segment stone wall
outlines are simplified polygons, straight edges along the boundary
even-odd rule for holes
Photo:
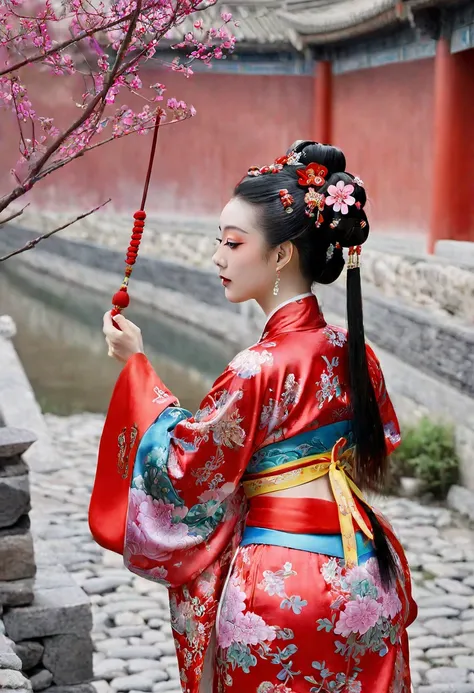
[[[19,388],[19,384],[25,376],[18,361],[12,358],[12,345],[5,337],[15,329],[12,322],[4,318],[0,322],[0,359],[2,375],[0,379],[0,603],[0,691],[21,693],[46,690],[50,693],[95,693],[89,682],[92,678],[92,618],[89,599],[65,569],[59,564],[56,556],[44,550],[40,544],[35,552],[28,513],[31,509],[30,486],[30,468],[24,459],[34,460],[36,436],[27,430],[13,427],[9,423],[18,408],[22,410],[24,422],[31,421],[32,392],[29,387]],[[8,379],[12,386],[4,387]],[[43,453],[48,448],[43,444]]]
[[[377,288],[366,283],[364,289],[364,305],[366,332],[382,362],[389,390],[394,399],[403,421],[409,423],[424,414],[455,424],[458,451],[461,459],[463,483],[474,490],[474,474],[471,451],[474,445],[474,330],[453,317],[406,302],[395,296],[387,297]],[[238,350],[257,340],[264,322],[263,314],[256,304],[250,303],[237,307],[222,300],[223,293],[216,276],[196,267],[148,256],[141,258],[134,273],[131,291],[132,299],[196,327],[229,343]],[[57,237],[49,240],[33,252],[24,253],[14,260],[18,272],[39,271],[78,285],[85,285],[108,297],[116,290],[123,271],[122,253],[87,241],[72,241]],[[345,313],[344,278],[334,286],[317,288],[317,293],[328,321],[343,325]],[[0,237],[0,248],[12,247],[12,233],[8,241],[3,233]],[[21,231],[15,237],[16,241],[27,242],[32,233]]]
[[[387,297],[398,297],[409,305],[421,307],[442,317],[456,317],[460,321],[474,326],[474,243],[438,242],[435,257],[424,253],[423,243],[419,238],[378,236],[374,232],[363,252],[363,275],[365,283],[377,289],[379,293]],[[206,270],[212,269],[211,259],[218,230],[218,220],[202,218],[197,220],[183,217],[158,217],[150,216],[147,220],[146,231],[143,237],[141,255]],[[60,233],[65,238],[95,243],[119,251],[123,256],[129,240],[131,229],[131,218],[105,210],[100,214],[92,215]],[[21,219],[21,226],[43,233],[75,217],[73,212],[68,215],[44,211],[40,213],[25,212]],[[13,229],[7,233],[13,237]]]

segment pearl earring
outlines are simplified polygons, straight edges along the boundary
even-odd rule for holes
[[[279,292],[280,278],[280,270],[277,270],[277,276],[273,290],[273,295],[276,296],[277,296]]]

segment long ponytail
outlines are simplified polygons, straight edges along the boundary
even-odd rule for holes
[[[359,267],[347,269],[347,315],[350,382],[353,411],[353,431],[356,453],[355,470],[354,475],[356,483],[370,490],[380,490],[388,467],[384,430],[379,408],[368,368],[363,321],[363,314],[360,271]],[[383,528],[375,513],[367,504],[362,503],[372,525],[376,557],[383,586],[387,589],[394,584],[397,574],[397,565]]]

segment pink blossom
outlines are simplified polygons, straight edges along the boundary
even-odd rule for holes
[[[162,501],[157,501],[140,489],[131,489],[126,541],[127,547],[132,554],[141,555],[154,560],[165,560],[174,550],[188,548],[194,546],[203,540],[199,537],[190,537],[188,526],[183,523],[172,521],[175,514],[175,507]]]
[[[200,20],[195,21],[193,25],[195,29],[202,30],[203,28],[203,21],[202,19]]]
[[[234,575],[229,582],[223,598],[223,605],[220,615],[218,633],[218,642],[220,647],[227,648],[234,642],[255,645],[261,642],[271,641],[276,638],[275,630],[267,625],[259,615],[251,612],[244,613],[246,595],[238,586],[239,577]]]
[[[347,602],[344,611],[340,612],[340,616],[335,628],[334,633],[339,634],[347,638],[353,633],[364,634],[377,623],[381,614],[381,606],[377,601],[370,597],[363,597],[357,596],[355,600]]]
[[[398,614],[402,607],[402,605],[397,593],[396,590],[393,589],[388,592],[383,592],[381,599],[382,610],[382,614],[385,618],[392,619]]]
[[[235,623],[234,641],[255,646],[261,642],[271,642],[277,637],[274,629],[266,624],[262,617],[257,614],[250,612],[238,616]]]
[[[222,12],[221,15],[222,20],[225,22],[230,22],[232,19],[232,13]]]
[[[328,188],[328,195],[325,200],[325,204],[329,206],[335,205],[333,206],[334,212],[340,212],[343,214],[348,214],[348,206],[354,205],[355,199],[351,194],[354,190],[354,186],[350,184],[344,185],[344,181],[338,181],[336,185],[330,185]]]

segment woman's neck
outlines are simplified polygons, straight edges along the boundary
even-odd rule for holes
[[[297,286],[280,287],[280,290],[276,296],[272,292],[270,296],[266,296],[264,300],[259,300],[257,301],[267,317],[268,318],[279,307],[284,304],[304,295],[311,293],[311,284],[301,282],[301,284]]]

